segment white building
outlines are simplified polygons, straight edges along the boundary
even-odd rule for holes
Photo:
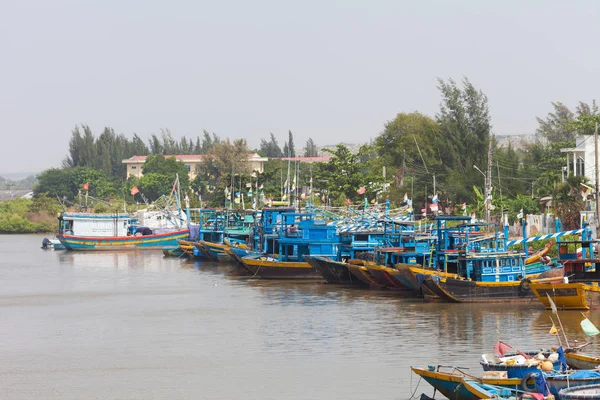
[[[196,167],[202,162],[205,157],[204,155],[166,155],[163,157],[175,157],[176,160],[183,163],[188,171],[189,178],[194,179],[196,175]],[[143,175],[142,168],[146,160],[147,156],[132,156],[131,158],[121,161],[127,165],[127,179],[131,176],[140,177]],[[264,172],[264,165],[269,159],[265,157],[261,157],[258,153],[249,153],[248,158],[249,170],[260,173]]]
[[[595,152],[594,137],[590,135],[585,136],[576,136],[576,147],[572,148],[564,148],[560,149],[561,152],[566,154],[566,167],[562,167],[566,178],[572,174],[576,176],[583,175],[591,182],[595,182]]]

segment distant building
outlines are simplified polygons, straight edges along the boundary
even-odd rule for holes
[[[165,157],[174,157],[179,161],[183,163],[188,171],[188,175],[190,179],[194,179],[196,176],[196,166],[198,166],[206,156],[204,155],[165,155]],[[143,174],[142,167],[146,160],[147,156],[133,156],[130,158],[121,161],[127,165],[126,177],[134,176],[140,178]],[[256,153],[252,153],[248,155],[248,161],[250,170],[260,173],[264,172],[264,165],[268,160],[268,158],[262,157]]]
[[[563,168],[563,172],[567,178],[571,173],[575,176],[584,176],[589,179],[590,182],[595,182],[595,148],[593,136],[576,136],[576,147],[572,148],[564,148],[560,149],[561,152],[566,154],[566,164]]]

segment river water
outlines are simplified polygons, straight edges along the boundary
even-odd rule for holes
[[[434,393],[430,386],[411,373],[410,366],[447,365],[467,366],[472,374],[481,375],[480,354],[490,352],[499,339],[521,349],[536,349],[557,344],[556,337],[548,334],[551,314],[538,304],[428,304],[416,299],[406,299],[392,292],[351,289],[323,284],[251,280],[231,274],[235,267],[163,257],[159,252],[84,253],[40,250],[43,236],[0,236],[0,399],[317,399],[409,399],[413,393]],[[560,317],[570,340],[586,341],[578,322],[583,318],[579,312],[561,312]],[[587,314],[598,326],[600,315],[594,312]]]

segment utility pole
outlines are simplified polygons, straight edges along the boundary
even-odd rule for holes
[[[599,168],[598,157],[599,159],[598,150],[598,122],[596,122],[595,125],[594,137],[595,149],[595,193],[596,211],[595,215],[596,231],[596,238],[599,238],[600,236],[599,234],[600,226],[598,219],[600,215],[599,182]]]
[[[433,196],[435,196],[436,192],[436,181],[435,174],[433,174]]]
[[[492,142],[490,139],[488,149],[488,164],[486,180],[486,197],[485,202],[486,222],[490,223],[490,208],[491,204],[492,182],[492,178],[491,174],[492,168]]]

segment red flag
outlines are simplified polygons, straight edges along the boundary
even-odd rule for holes
[[[501,341],[498,341],[494,347],[494,350],[496,354],[499,357],[503,357],[506,352],[510,349],[512,349],[513,348],[509,345]]]
[[[350,206],[351,202],[350,199],[347,199],[346,201],[346,205],[349,206]]]
[[[131,190],[130,192],[133,197],[135,194],[139,193],[139,188],[138,190],[137,186],[134,186]]]
[[[361,186],[358,190],[357,188],[357,193],[360,195],[364,194],[366,192],[366,188],[364,185],[362,188]]]
[[[89,189],[89,183],[87,182],[82,185],[83,190],[84,190],[88,191]]]

